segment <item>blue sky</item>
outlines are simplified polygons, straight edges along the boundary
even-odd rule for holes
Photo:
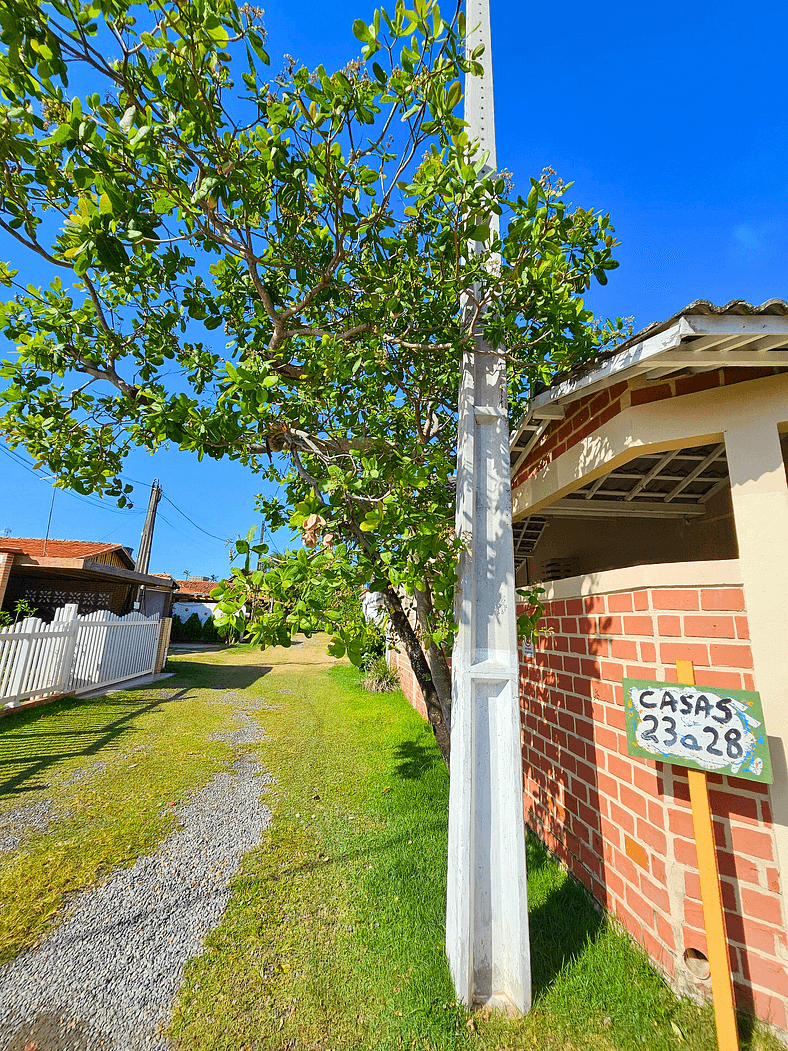
[[[578,205],[610,211],[621,245],[608,286],[594,290],[587,300],[598,316],[633,315],[637,329],[668,316],[698,297],[721,303],[737,297],[756,302],[788,295],[788,114],[784,68],[784,42],[788,35],[788,7],[765,2],[746,9],[728,2],[644,5],[568,1],[559,6],[536,0],[491,0],[499,164],[512,170],[519,187],[548,165],[573,186],[568,198]],[[255,521],[253,496],[263,486],[239,464],[207,462],[171,450],[152,457],[139,451],[127,460],[126,476],[148,484],[156,474],[173,504],[163,501],[152,553],[151,570],[176,575],[225,574],[228,564],[225,539],[244,533]],[[311,0],[270,0],[265,6],[273,70],[286,52],[305,64],[339,68],[359,52],[350,28],[356,16],[370,20],[374,5],[344,0],[318,4]],[[115,541],[137,548],[147,502],[145,487],[137,485],[133,512],[119,512],[111,502],[56,493],[50,536]],[[0,448],[0,532],[29,536],[44,536],[53,489]],[[12,262],[25,275],[26,262],[16,257]],[[186,521],[178,507],[213,538]],[[287,545],[287,534],[277,535],[278,545]]]

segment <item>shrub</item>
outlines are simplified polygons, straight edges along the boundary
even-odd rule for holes
[[[171,639],[172,642],[180,642],[184,641],[184,636],[183,634],[184,626],[183,622],[178,614],[173,614],[172,618]]]
[[[206,619],[202,626],[202,632],[201,637],[203,642],[210,643],[215,643],[220,641],[220,635],[215,623],[212,615],[209,615]]]
[[[202,624],[197,613],[193,612],[187,619],[184,625],[183,636],[183,641],[192,642],[201,641],[202,637]]]
[[[385,655],[381,656],[373,654],[367,654],[362,661],[364,676],[362,680],[362,687],[369,692],[390,692],[399,688],[399,684],[397,672],[389,666]]]

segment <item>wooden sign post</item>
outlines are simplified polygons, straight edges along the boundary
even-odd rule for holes
[[[739,1047],[723,905],[720,886],[706,771],[688,768],[688,777],[704,918],[719,1051],[738,1051]],[[676,661],[677,680],[678,684],[695,685],[694,667],[692,661]]]
[[[692,661],[676,662],[677,684],[624,679],[628,754],[658,760],[687,768],[718,1040],[719,1051],[739,1051],[727,940],[706,774],[712,771],[771,784],[773,778],[759,695],[751,691],[702,689],[696,687]]]

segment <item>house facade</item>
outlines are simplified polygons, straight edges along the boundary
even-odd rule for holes
[[[778,300],[756,307],[738,301],[720,308],[702,300],[634,337],[602,361],[558,379],[536,399],[511,438],[514,543],[518,585],[543,581],[546,613],[536,645],[521,648],[520,691],[525,822],[645,948],[674,988],[702,1000],[710,994],[702,907],[686,769],[627,753],[623,678],[676,682],[676,661],[693,661],[698,686],[759,691],[775,778],[772,785],[715,774],[708,775],[732,971],[738,1007],[751,1010],[783,1036],[788,1035],[788,765],[788,633],[786,627],[788,516],[788,305]],[[405,668],[402,683],[416,705],[420,698]]]
[[[184,623],[195,612],[203,625],[213,614],[217,603],[211,599],[210,594],[211,589],[217,586],[217,581],[204,577],[192,577],[186,580],[176,580],[177,590],[174,595],[172,612]]]
[[[76,603],[80,614],[106,609],[118,616],[133,611],[143,588],[144,612],[149,616],[158,614],[163,620],[170,616],[171,597],[175,586],[173,578],[136,573],[130,549],[118,544],[104,544],[91,541],[11,537],[0,540],[0,610],[13,613],[17,602],[22,599],[37,611],[35,615],[49,622],[57,609],[68,603]]]

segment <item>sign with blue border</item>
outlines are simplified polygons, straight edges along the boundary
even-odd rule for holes
[[[624,678],[623,685],[628,751],[630,755],[653,759],[708,772],[715,772],[771,784],[773,779],[760,697],[757,692],[734,689],[722,690]]]

